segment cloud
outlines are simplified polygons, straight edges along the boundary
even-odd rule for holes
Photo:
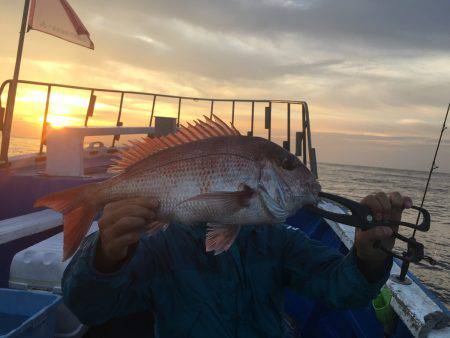
[[[439,131],[450,84],[450,23],[450,1],[444,0],[425,1],[421,0],[376,1],[370,0],[165,0],[140,0],[124,2],[120,0],[78,0],[73,6],[89,30],[97,46],[94,52],[70,45],[37,32],[28,32],[21,77],[42,80],[184,95],[211,97],[272,98],[306,100],[310,105],[313,131],[391,137],[429,137]],[[1,8],[11,15],[4,15],[4,42],[0,57],[4,66],[0,71],[4,78],[9,77],[17,46],[16,34],[21,7],[9,2]],[[57,48],[58,53],[48,53]]]
[[[367,109],[369,105],[378,110],[385,110],[414,108],[423,111],[442,107],[450,81],[450,68],[445,66],[450,62],[450,24],[446,16],[450,9],[449,1],[435,1],[432,5],[419,1],[374,2],[366,0],[345,0],[341,1],[321,0],[313,1],[255,0],[227,1],[211,0],[173,1],[136,1],[123,8],[120,1],[112,0],[107,8],[102,0],[88,6],[98,6],[98,12],[107,11],[102,17],[109,17],[109,23],[102,22],[103,27],[108,26],[108,40],[116,40],[115,46],[105,46],[105,57],[114,54],[117,61],[160,71],[183,74],[194,82],[207,78],[221,86],[227,83],[240,88],[245,85],[264,90],[268,93],[277,92],[292,96],[295,90],[305,99],[311,101],[329,102],[328,106],[347,110],[351,107]],[[164,53],[146,47],[141,41],[128,39],[130,35],[141,34],[172,48]]]
[[[410,125],[412,125],[425,124],[426,122],[422,120],[416,119],[402,119],[398,121],[399,124]]]
[[[134,38],[149,44],[154,46],[157,48],[164,50],[170,50],[171,48],[167,45],[151,37],[144,35],[135,35]]]
[[[386,137],[359,135],[348,135],[340,133],[314,133],[314,146],[319,150],[317,157],[319,162],[342,163],[359,165],[363,163],[370,166],[404,169],[412,169],[428,171],[432,160],[436,145],[436,140],[432,138],[414,137]],[[450,173],[450,140],[444,140],[441,146],[437,161],[439,165],[438,171]]]
[[[315,3],[317,3],[317,1],[312,1],[292,0],[262,0],[262,4],[269,6],[286,8],[305,9],[309,8]]]
[[[305,36],[320,42],[332,43],[332,47],[346,48],[348,44],[363,44],[371,48],[388,47],[398,50],[406,47],[423,49],[428,47],[442,50],[446,50],[450,40],[448,14],[450,10],[450,3],[445,0],[436,0],[431,3],[418,0],[381,1],[359,0],[343,0],[339,1],[329,0],[305,1],[273,0],[240,0],[227,1],[217,0],[194,0],[188,1],[178,0],[158,1],[152,0],[129,3],[127,11],[139,12],[143,16],[158,16],[164,18],[173,18],[193,24],[200,24],[207,30],[265,36],[269,38],[275,38],[281,34],[290,34]],[[122,1],[112,0],[107,3],[119,5]],[[98,1],[99,7],[103,5],[104,1]]]

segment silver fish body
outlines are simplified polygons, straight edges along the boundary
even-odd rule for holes
[[[121,173],[103,182],[76,188],[46,196],[37,202],[37,206],[49,206],[64,213],[65,249],[64,258],[68,257],[76,250],[97,211],[109,202],[136,197],[158,198],[160,205],[156,215],[158,220],[150,229],[150,233],[163,229],[171,222],[193,225],[206,222],[210,225],[206,240],[206,249],[217,254],[230,248],[242,225],[251,224],[272,224],[282,222],[304,205],[317,202],[320,186],[311,173],[295,156],[276,144],[260,137],[241,136],[234,127],[228,126],[216,117],[214,121],[206,117],[206,122],[198,121],[195,125],[168,136],[136,142],[133,147],[123,153],[116,167]]]
[[[242,136],[224,136],[186,144],[157,153],[124,173],[102,184],[102,193],[103,203],[133,197],[155,197],[161,202],[157,217],[163,221],[172,221],[188,224],[203,222],[238,225],[253,224],[266,224],[282,222],[304,204],[314,202],[319,188],[317,183],[308,170],[298,160],[298,173],[297,182],[288,181],[291,177],[286,178],[276,164],[265,156],[269,151],[278,150],[282,156],[294,156],[282,149],[276,149],[273,143],[261,138]],[[297,202],[294,206],[288,202],[293,199]],[[300,187],[292,188],[291,184],[300,184]]]

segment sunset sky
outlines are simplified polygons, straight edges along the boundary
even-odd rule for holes
[[[395,1],[367,0],[178,0],[155,1],[151,0],[120,1],[116,0],[70,0],[71,4],[89,31],[95,44],[94,51],[74,45],[36,31],[27,34],[20,79],[203,97],[301,99],[309,102],[314,145],[317,149],[319,161],[339,163],[428,170],[446,107],[450,99],[450,0],[399,0]],[[0,82],[12,77],[23,1],[0,0],[2,42],[0,49]],[[22,85],[19,93],[13,131],[15,136],[39,137],[46,91]],[[56,125],[82,124],[89,99],[87,94],[61,89],[53,94],[49,120]],[[125,101],[124,121],[126,126],[147,124],[151,99],[131,97]],[[92,124],[115,124],[119,96],[99,95]],[[439,158],[440,170],[450,172],[450,137],[447,131]],[[282,140],[285,114],[281,107],[274,107],[276,137]],[[156,115],[175,115],[176,103],[168,101],[157,106]],[[209,111],[209,106],[190,106],[188,116]],[[223,118],[230,118],[231,107],[218,105],[218,111]],[[244,120],[249,113],[249,105],[237,107],[237,115]],[[237,125],[246,131],[249,127],[241,122]]]

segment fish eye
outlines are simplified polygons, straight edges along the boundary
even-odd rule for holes
[[[283,169],[291,171],[298,167],[298,161],[296,157],[292,156],[287,156],[289,157],[286,157],[282,160],[281,165]]]

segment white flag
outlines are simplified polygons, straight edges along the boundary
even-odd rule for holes
[[[75,12],[66,0],[32,0],[29,13],[28,30],[33,29],[58,37],[65,40],[94,50],[94,45],[90,38],[90,34],[85,27]]]

